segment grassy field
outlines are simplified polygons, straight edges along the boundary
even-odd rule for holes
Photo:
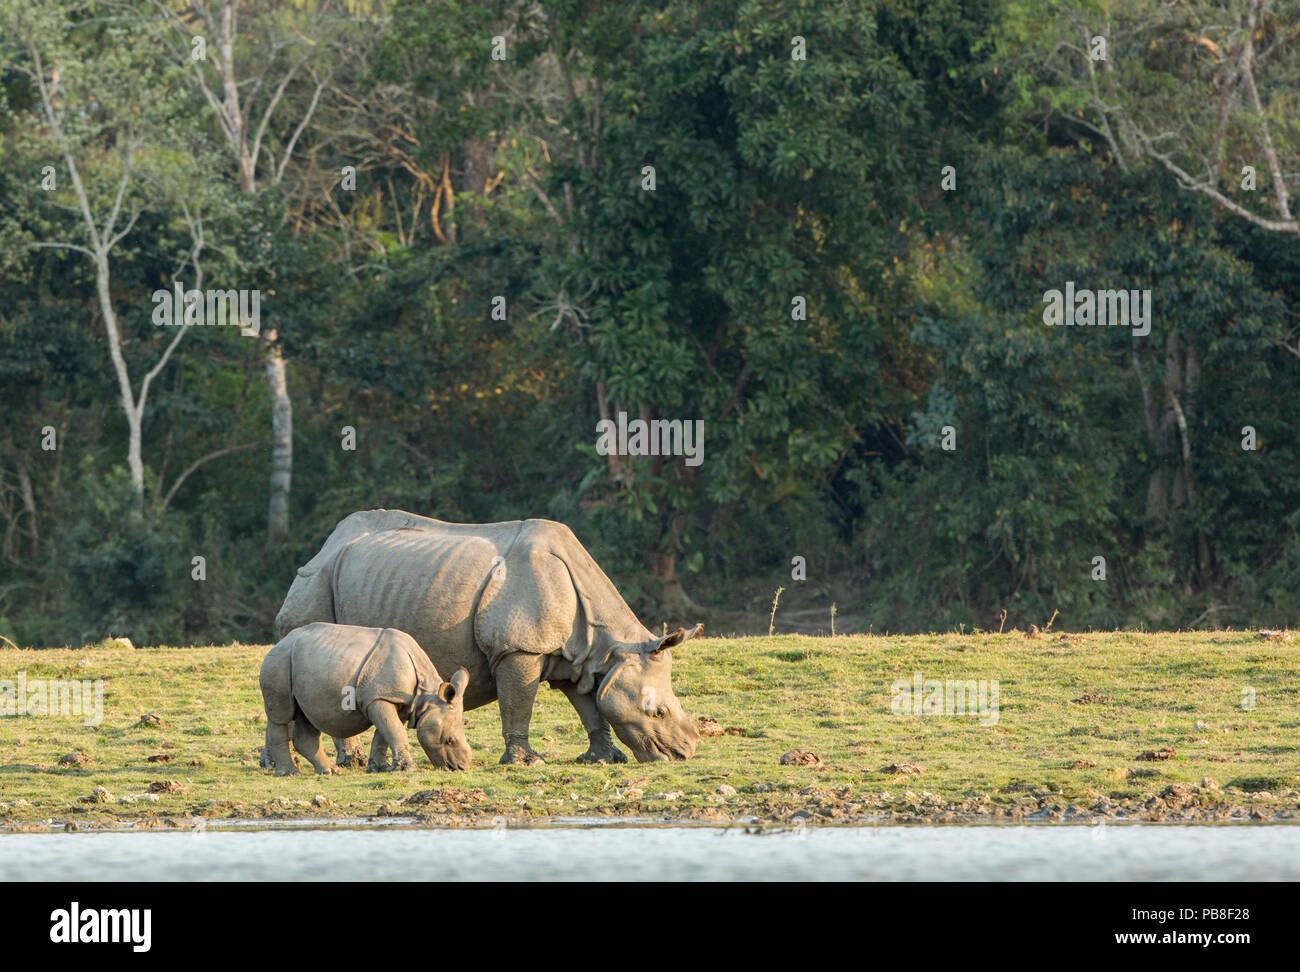
[[[441,824],[588,815],[727,820],[746,815],[785,825],[860,820],[1093,819],[1100,815],[1154,819],[1300,819],[1300,644],[1247,632],[1047,634],[1034,639],[1016,633],[973,635],[712,638],[692,641],[676,656],[674,684],[690,715],[715,719],[725,733],[702,739],[695,758],[685,763],[588,766],[572,762],[587,744],[577,717],[559,692],[539,692],[531,742],[549,760],[545,766],[501,767],[500,721],[495,704],[466,714],[476,765],[465,774],[436,771],[413,746],[420,767],[411,773],[315,775],[276,779],[257,764],[265,724],[256,673],[268,646],[137,649],[113,646],[41,651],[0,650],[0,679],[104,679],[103,722],[92,728],[78,716],[16,715],[0,718],[0,826],[18,830],[64,822],[80,827],[114,824],[192,826],[196,819],[406,815]],[[997,722],[975,716],[894,714],[890,684],[920,672],[924,679],[998,680]],[[781,765],[782,755],[796,748],[816,752],[824,766]],[[1165,749],[1166,759],[1139,758]]]

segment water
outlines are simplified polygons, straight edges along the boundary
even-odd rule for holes
[[[153,880],[678,880],[843,880],[866,881],[949,880],[1223,881],[1300,880],[1300,826],[1111,824],[1102,826],[1020,825],[925,827],[834,827],[746,833],[744,827],[664,826],[553,826],[518,829],[423,829],[399,825],[261,829],[237,828],[188,832],[109,832],[0,835],[0,882],[31,880],[118,881]]]

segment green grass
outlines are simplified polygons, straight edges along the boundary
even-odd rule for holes
[[[749,813],[780,820],[801,810],[815,819],[846,819],[892,811],[904,819],[953,813],[1015,815],[1047,806],[1088,808],[1100,800],[1136,809],[1171,783],[1199,784],[1209,776],[1225,789],[1192,790],[1197,807],[1266,805],[1285,816],[1300,808],[1300,645],[1259,639],[1247,632],[1157,634],[1113,633],[1026,638],[1017,632],[1000,635],[773,637],[694,640],[676,653],[674,683],[685,710],[744,732],[703,739],[695,758],[685,763],[588,766],[572,762],[587,746],[578,718],[559,692],[540,691],[532,724],[532,744],[549,759],[544,767],[497,766],[502,744],[495,704],[465,715],[476,767],[460,775],[435,770],[424,761],[412,772],[316,777],[302,760],[303,776],[277,779],[257,765],[265,720],[256,675],[267,646],[142,649],[111,647],[34,651],[0,650],[0,679],[104,679],[103,724],[87,728],[78,717],[18,716],[0,718],[0,820],[13,825],[50,818],[95,823],[192,815],[270,817],[408,813],[447,823],[473,817],[529,818],[588,814],[717,818]],[[889,685],[918,671],[927,679],[998,679],[1000,710],[997,724],[985,726],[975,717],[894,715]],[[96,785],[118,798],[170,779],[185,788],[152,801],[86,803]],[[779,765],[780,755],[794,748],[815,750],[827,768]],[[920,775],[892,775],[884,767],[905,762],[925,767]],[[58,766],[59,758],[77,751],[90,759],[83,768]],[[1173,747],[1172,759],[1141,762],[1139,753]],[[440,790],[421,803],[398,803],[420,790]],[[1255,689],[1255,709],[1240,707],[1246,687]],[[1085,705],[1070,701],[1090,693],[1110,700]],[[140,725],[146,712],[162,717],[162,726]],[[715,793],[720,783],[736,788],[734,796]],[[1096,767],[1071,769],[1076,760],[1092,760]],[[171,757],[167,763],[146,762],[155,753]]]

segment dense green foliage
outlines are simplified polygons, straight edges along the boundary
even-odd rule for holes
[[[1226,143],[1196,136],[1210,48],[1231,63],[1230,40],[1195,44],[1200,20],[1032,0],[753,0],[326,3],[0,3],[0,636],[37,646],[126,634],[141,643],[264,639],[294,570],[349,511],[392,506],[460,522],[543,516],[568,522],[649,623],[767,604],[779,584],[789,605],[839,610],[843,629],[912,631],[1058,620],[1057,627],[1286,625],[1300,608],[1300,352],[1293,323],[1300,241],[1178,185],[1165,160],[1130,152],[1162,110],[1191,118],[1182,151],[1234,152],[1261,170],[1255,213],[1271,206],[1266,161],[1247,153],[1298,83],[1294,4],[1227,3],[1238,18],[1257,8],[1265,121],[1228,126]],[[152,292],[201,285],[261,290],[262,336],[198,327],[166,355],[177,329],[154,326]],[[1045,327],[1042,295],[1064,285],[1152,290],[1152,330]],[[630,419],[703,420],[704,459],[598,455],[596,423],[623,411]],[[290,537],[267,539],[274,398],[264,375],[282,350],[293,411]],[[1083,62],[1061,63],[1062,40],[1076,20],[1114,31],[1119,83],[1097,96]],[[234,9],[231,68],[260,156],[231,135],[214,31]],[[134,480],[122,373],[134,389],[161,362],[139,414],[141,476]],[[101,228],[117,212],[117,241],[98,272],[85,213]],[[1294,170],[1295,138],[1281,121],[1270,144]],[[1126,107],[1109,135],[1096,98]],[[208,61],[193,61],[191,35],[206,37]],[[121,327],[119,369],[105,307]],[[793,557],[807,558],[807,580],[790,580]]]

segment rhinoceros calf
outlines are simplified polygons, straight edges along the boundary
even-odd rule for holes
[[[278,777],[298,773],[289,748],[291,729],[294,748],[311,762],[317,773],[334,773],[335,765],[321,749],[321,732],[340,738],[355,737],[373,724],[376,728],[367,768],[372,773],[387,768],[386,750],[393,749],[393,770],[413,769],[406,731],[407,724],[415,729],[420,745],[435,767],[461,770],[469,767],[472,758],[462,726],[463,699],[469,676],[463,667],[445,682],[413,637],[398,629],[315,623],[295,629],[276,644],[264,659],[259,678],[267,716],[266,747]]]
[[[278,636],[315,620],[395,627],[411,633],[439,670],[466,667],[472,680],[463,703],[468,710],[499,699],[505,747],[502,763],[541,763],[529,744],[529,725],[535,694],[541,680],[564,692],[580,716],[591,743],[579,761],[627,762],[610,737],[610,727],[641,761],[690,758],[699,738],[695,722],[685,714],[671,687],[672,648],[699,633],[700,625],[658,638],[646,630],[567,525],[540,519],[483,524],[452,524],[392,509],[354,513],[340,522],[315,557],[299,570],[275,622]],[[361,758],[357,741],[334,737],[341,764]]]

